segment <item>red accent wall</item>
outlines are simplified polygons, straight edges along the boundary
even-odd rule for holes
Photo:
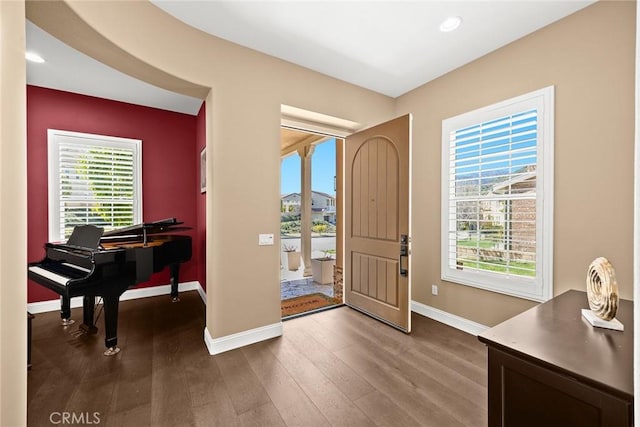
[[[199,117],[147,107],[32,86],[27,86],[27,162],[28,184],[28,262],[36,262],[44,257],[43,244],[48,241],[48,199],[47,128],[137,139],[142,140],[143,210],[143,221],[148,222],[175,216],[193,229],[188,232],[193,238],[193,259],[181,266],[179,282],[199,280],[198,270],[201,241],[198,229],[199,195],[199,168],[198,129]],[[28,302],[57,299],[58,295],[29,280],[28,289]],[[166,269],[138,287],[169,284],[169,274]]]
[[[195,255],[197,260],[198,281],[206,292],[206,204],[206,193],[199,193],[197,199],[196,205],[197,215],[197,234],[196,238],[198,251]],[[206,110],[206,105],[204,102],[197,116],[196,131],[197,161],[200,162],[200,152],[206,145],[206,120],[205,116]],[[200,184],[200,168],[198,168],[198,174],[196,178],[198,187]]]

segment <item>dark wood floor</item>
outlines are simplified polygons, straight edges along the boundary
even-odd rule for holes
[[[373,426],[486,426],[486,349],[474,337],[418,315],[413,315],[413,334],[407,335],[344,307],[284,322],[284,336],[215,356],[209,355],[204,344],[205,308],[196,291],[181,294],[181,303],[171,304],[168,296],[121,302],[119,340],[122,351],[114,357],[103,357],[103,335],[75,337],[76,324],[65,330],[60,326],[58,313],[38,314],[33,323],[32,369],[28,374],[28,426],[44,426],[60,420],[58,413],[67,412],[87,417],[99,412],[99,425],[128,426]],[[79,309],[73,309],[74,319],[81,319]],[[97,325],[102,329],[102,318]]]

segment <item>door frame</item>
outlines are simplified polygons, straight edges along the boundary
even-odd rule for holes
[[[336,237],[336,269],[343,274],[338,280],[342,281],[344,276],[344,222],[345,218],[344,201],[344,146],[346,137],[364,128],[361,124],[351,121],[285,105],[281,105],[281,118],[280,127],[289,128],[295,130],[312,134],[325,135],[336,139],[336,214],[337,218]],[[340,301],[344,304],[344,295]],[[344,291],[344,283],[342,285]]]
[[[324,135],[336,138],[336,211],[337,217],[336,240],[336,264],[341,272],[342,287],[344,292],[345,287],[344,278],[348,277],[345,271],[344,254],[344,237],[345,205],[344,200],[345,186],[345,149],[346,137],[350,135],[376,125],[377,124],[367,125],[290,106],[282,104],[281,109],[281,117],[280,126],[305,132]],[[412,219],[412,203],[413,185],[412,181],[413,155],[413,116],[411,115],[409,131],[409,157],[408,162],[409,172],[408,189],[409,193],[408,202],[409,253],[408,262],[409,275],[408,280],[409,304],[409,312],[411,312],[412,292],[411,256]],[[393,120],[399,116],[391,118],[385,121]],[[342,300],[344,304],[344,295]]]

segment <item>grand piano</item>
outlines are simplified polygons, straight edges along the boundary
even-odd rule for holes
[[[190,236],[172,233],[189,229],[173,218],[148,223],[144,223],[103,233],[103,229],[95,226],[85,225],[75,227],[68,241],[63,244],[45,243],[46,256],[42,261],[28,264],[28,277],[37,283],[61,295],[61,316],[63,325],[68,325],[74,322],[70,318],[70,298],[79,296],[83,296],[83,322],[80,326],[80,331],[91,334],[98,332],[94,323],[95,297],[102,297],[104,315],[106,356],[116,355],[120,350],[117,345],[118,308],[120,296],[130,287],[149,280],[152,273],[161,271],[168,266],[170,270],[171,297],[173,301],[178,301],[179,264],[188,261],[192,255],[192,242]]]

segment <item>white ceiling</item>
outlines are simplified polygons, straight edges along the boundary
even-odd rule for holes
[[[33,85],[141,105],[194,115],[198,114],[202,100],[174,93],[138,80],[107,66],[72,48],[50,35],[32,23],[27,20],[26,27],[26,50],[39,53],[47,61],[43,63],[35,63],[27,61],[27,83]]]
[[[219,1],[151,0],[154,4],[186,23],[216,36],[392,97],[396,97],[591,4],[594,0],[480,1],[366,1],[293,1]],[[27,81],[31,84],[192,114],[196,114],[202,101],[169,92],[130,78],[97,62],[63,44],[34,25],[27,23],[27,50],[37,51],[47,60],[45,64],[27,63]],[[448,16],[460,16],[463,21],[459,29],[450,33],[441,33],[437,27]]]

